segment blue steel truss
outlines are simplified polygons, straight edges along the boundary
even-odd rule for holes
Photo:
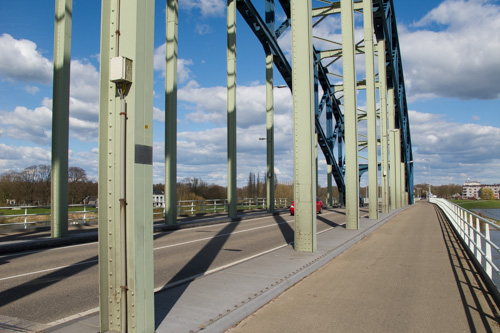
[[[413,173],[412,154],[408,114],[402,66],[395,18],[392,0],[373,0],[374,27],[377,40],[384,39],[386,43],[386,69],[389,87],[394,87],[396,124],[401,131],[401,150],[402,162],[406,162],[406,187],[410,195],[410,203],[413,203]],[[314,47],[314,54],[315,76],[314,81],[316,98],[315,113],[315,127],[318,138],[318,143],[325,157],[327,164],[332,165],[332,173],[340,193],[345,193],[344,170],[344,117],[340,109],[340,102],[335,96],[334,85],[329,81],[327,68],[322,64],[320,53]],[[274,58],[274,63],[290,90],[292,90],[292,69],[280,47],[277,40],[291,24],[290,0],[278,0],[287,18],[280,24],[279,28],[275,30],[274,0],[265,0],[265,19],[264,21],[253,5],[251,0],[237,0],[237,9],[261,43],[266,54],[272,54]],[[320,122],[320,117],[323,111],[326,113],[326,134]],[[360,175],[367,171],[367,164],[359,164]],[[320,102],[318,103],[319,84],[324,92]],[[334,152],[337,143],[337,160]]]

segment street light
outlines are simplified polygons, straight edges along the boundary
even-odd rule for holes
[[[426,161],[429,163],[429,177],[428,182],[429,182],[428,186],[429,190],[428,188],[429,194],[429,199],[430,201],[431,193],[431,186],[430,182],[431,178],[431,171],[430,160],[425,158],[421,160]]]

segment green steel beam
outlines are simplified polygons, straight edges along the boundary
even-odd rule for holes
[[[154,0],[130,0],[126,1],[102,1],[99,136],[99,231],[100,331],[145,332],[154,332],[154,289],[152,191],[152,138],[154,27]],[[116,60],[125,60],[130,70],[123,73],[114,66]]]
[[[402,206],[402,200],[401,202],[402,194],[402,185],[401,181],[402,177],[401,170],[401,132],[399,129],[395,129],[394,131],[395,137],[394,135],[395,149],[395,158],[396,180],[396,208],[401,208]]]
[[[274,198],[274,178],[275,180],[274,171],[274,116],[273,69],[273,55],[269,53],[266,57],[266,133],[267,149],[266,147],[267,155],[267,170],[266,195],[267,211],[271,213],[275,211]]]
[[[346,229],[359,229],[359,176],[358,153],[357,109],[356,90],[355,52],[354,31],[354,9],[352,0],[341,0],[342,55],[343,57],[343,74],[344,96],[344,118],[345,128],[344,132],[345,144],[345,159],[346,209]]]
[[[390,208],[394,210],[397,206],[396,193],[397,184],[399,181],[396,176],[396,170],[398,166],[396,164],[396,146],[395,139],[396,141],[395,128],[395,101],[394,88],[388,88],[388,121],[389,125],[388,132],[391,133],[390,138],[389,151],[390,159],[389,163],[390,163],[389,169],[390,177]]]
[[[295,211],[295,251],[315,252],[317,247],[316,234],[316,219],[315,204],[316,185],[314,173],[315,169],[315,160],[314,151],[315,139],[314,130],[315,122],[313,80],[314,75],[313,60],[312,31],[311,0],[291,0],[292,62],[293,115],[294,155],[294,189]]]
[[[327,205],[331,207],[333,204],[332,189],[333,191],[332,182],[332,166],[328,164],[327,165]]]
[[[378,50],[379,85],[380,113],[380,127],[381,149],[381,170],[382,176],[381,187],[382,209],[382,213],[389,213],[389,192],[388,194],[389,186],[388,159],[388,142],[387,119],[387,82],[386,67],[385,44],[385,40],[378,40],[377,46]]]
[[[175,224],[177,219],[177,121],[177,69],[178,47],[178,0],[168,0],[166,11],[166,62],[165,85],[165,224]]]
[[[227,145],[228,149],[227,153],[228,157],[227,162],[228,174],[227,178],[228,208],[228,216],[234,219],[237,215],[237,203],[236,174],[237,168],[236,159],[237,155],[236,142],[236,59],[236,0],[227,0]]]
[[[55,5],[54,52],[54,58],[52,122],[51,193],[51,236],[55,238],[67,236],[68,230],[68,151],[69,129],[70,70],[71,52],[72,3],[72,0],[56,0]]]
[[[267,165],[266,198],[267,210],[269,213],[273,213],[275,209],[275,204],[274,185],[275,181],[274,170],[274,94],[273,65],[274,57],[271,51],[270,53],[266,53],[266,139],[267,145],[266,149],[267,157]],[[266,25],[270,31],[275,31],[275,4],[274,0],[268,0],[265,2],[266,18]]]
[[[369,191],[368,197],[369,199],[369,219],[378,219],[378,176],[377,145],[376,100],[375,72],[374,63],[374,47],[373,38],[374,34],[373,25],[373,9],[372,0],[363,0],[364,33],[365,47],[366,86],[367,116],[367,130],[368,152]]]

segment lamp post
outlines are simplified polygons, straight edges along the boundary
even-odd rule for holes
[[[430,182],[431,178],[431,167],[430,160],[428,159],[421,159],[428,162],[429,173],[428,182],[428,186],[429,198],[428,198],[430,201],[431,193],[431,186]]]

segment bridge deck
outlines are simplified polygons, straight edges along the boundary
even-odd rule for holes
[[[360,230],[347,230],[340,224],[332,223],[333,229],[318,235],[318,250],[315,254],[295,252],[288,246],[196,280],[155,295],[156,332],[222,332],[241,320],[240,324],[228,331],[232,333],[262,332],[500,332],[498,309],[493,298],[486,289],[471,261],[440,212],[427,202],[420,202],[408,208],[381,215],[378,221],[361,219]],[[98,315],[94,313],[43,331],[48,332],[94,332],[98,330]],[[343,211],[338,210],[337,220]]]
[[[368,332],[500,332],[498,309],[468,256],[438,209],[428,203],[420,202],[409,208],[382,226],[378,230],[307,278],[287,291],[232,329],[231,333],[258,332]]]

